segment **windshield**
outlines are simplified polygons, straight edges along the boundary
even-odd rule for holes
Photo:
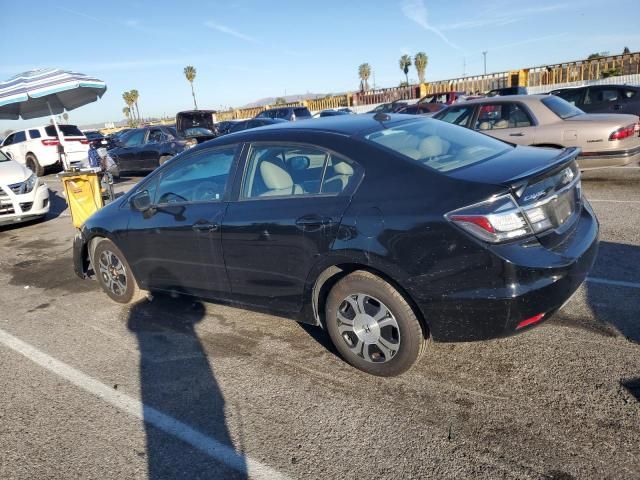
[[[184,136],[188,136],[213,135],[214,133],[209,129],[201,127],[195,127],[193,128],[188,128],[184,130]]]
[[[496,139],[474,132],[465,128],[454,126],[438,120],[420,119],[368,134],[364,138],[368,140],[441,172],[446,172],[484,161],[502,154],[512,149],[513,147]]]
[[[578,108],[571,104],[565,100],[559,97],[551,95],[541,100],[544,105],[555,114],[562,119],[566,119],[581,115],[585,113]]]

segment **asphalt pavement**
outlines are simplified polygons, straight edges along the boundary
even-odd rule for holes
[[[445,344],[431,342],[421,362],[401,378],[376,378],[357,371],[340,359],[321,330],[300,325],[290,319],[186,298],[157,297],[129,308],[111,302],[95,282],[75,278],[71,261],[72,224],[55,175],[45,179],[55,193],[51,213],[46,220],[0,231],[0,479],[157,479],[282,478],[313,479],[341,478],[620,479],[640,479],[640,167],[584,173],[583,186],[601,221],[601,245],[596,265],[588,280],[562,310],[541,326],[511,338],[475,343]],[[131,178],[117,185],[120,191],[128,189],[140,178]]]

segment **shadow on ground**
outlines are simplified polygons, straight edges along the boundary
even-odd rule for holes
[[[210,478],[248,478],[246,465],[241,454],[234,455],[235,471],[229,468],[193,446],[178,439],[159,428],[156,411],[187,425],[198,432],[229,448],[233,448],[225,417],[225,402],[195,328],[205,315],[205,307],[199,300],[186,297],[172,298],[157,294],[153,301],[145,300],[133,306],[128,312],[128,328],[137,338],[140,354],[140,371],[141,399],[145,406],[145,424],[147,447],[148,476],[151,480]]]

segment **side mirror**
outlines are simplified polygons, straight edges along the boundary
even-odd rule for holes
[[[147,189],[142,191],[138,192],[131,197],[131,204],[133,209],[141,212],[145,212],[151,208],[151,198]]]

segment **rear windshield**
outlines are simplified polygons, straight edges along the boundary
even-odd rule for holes
[[[83,137],[84,135],[77,126],[73,125],[59,125],[58,128],[62,133],[64,137],[73,137],[78,136]],[[49,137],[57,137],[58,136],[54,125],[50,125],[45,127],[45,131]]]
[[[570,103],[563,99],[555,95],[551,95],[542,99],[541,102],[550,110],[555,114],[562,119],[565,119],[577,116],[583,114],[584,112]]]
[[[478,163],[500,155],[508,151],[514,147],[495,139],[468,129],[452,125],[441,121],[428,119],[421,119],[402,124],[398,126],[381,130],[368,134],[364,138],[368,140],[441,172],[446,172]]]

